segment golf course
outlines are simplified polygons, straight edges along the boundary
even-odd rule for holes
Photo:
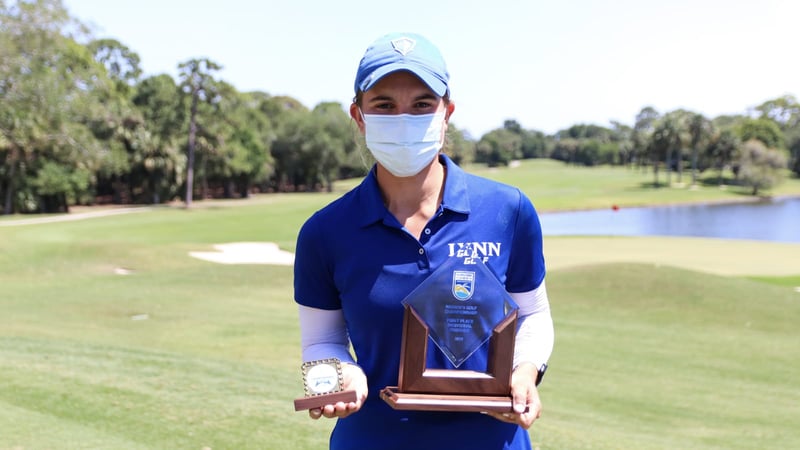
[[[332,193],[261,194],[245,200],[204,200],[187,209],[178,204],[128,210],[124,213],[80,215],[87,212],[115,212],[107,208],[74,208],[68,216],[0,216],[0,449],[325,449],[333,420],[314,421],[293,409],[293,399],[303,396],[299,334],[291,264],[248,260],[217,263],[190,254],[219,252],[215,245],[237,243],[274,243],[281,252],[293,252],[298,229],[309,216],[360,181],[339,181]],[[547,283],[555,326],[555,348],[540,393],[545,411],[529,431],[536,449],[712,449],[800,448],[800,330],[800,244],[714,239],[658,237],[544,237]],[[653,173],[619,167],[577,168],[546,160],[527,160],[515,168],[467,167],[468,171],[520,187],[540,212],[701,202],[749,201],[744,189],[718,187],[712,174],[696,186],[652,187]],[[789,179],[772,190],[772,195],[800,196],[800,179]]]

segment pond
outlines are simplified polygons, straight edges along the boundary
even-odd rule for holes
[[[575,235],[660,236],[680,236],[759,240],[800,243],[800,198],[784,198],[755,202],[628,208],[550,213],[539,214],[544,236]]]

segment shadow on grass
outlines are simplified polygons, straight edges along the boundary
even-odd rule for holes
[[[732,178],[724,177],[721,186],[718,179],[701,179],[697,180],[697,185],[704,188],[709,189],[717,188],[726,190],[733,195],[745,197],[752,197],[751,188],[739,184]],[[639,183],[635,189],[653,189],[655,190],[671,188],[684,189],[691,189],[691,182],[683,182],[681,187],[678,183],[674,182],[670,184],[662,181],[657,182],[651,181]]]
[[[701,185],[705,187],[731,186],[742,187],[739,185],[739,181],[732,177],[728,176],[724,176],[720,179],[721,178],[714,176],[716,177],[710,177],[699,179],[698,182]]]

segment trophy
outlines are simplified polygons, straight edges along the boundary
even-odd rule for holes
[[[381,391],[381,398],[394,408],[400,410],[499,412],[509,412],[513,410],[510,388],[518,307],[491,270],[478,258],[450,258],[403,300],[404,315],[398,386],[388,386]],[[488,355],[485,371],[467,370],[457,368],[488,341]],[[453,367],[449,369],[426,368],[429,341],[436,345],[432,350],[442,352]]]
[[[348,391],[343,390],[342,366],[340,360],[335,358],[324,359],[306,362],[301,365],[303,375],[305,395],[306,397],[294,400],[295,411],[306,410],[321,407],[328,404],[334,404],[340,401],[345,402],[355,402],[357,398],[356,392],[352,390]]]

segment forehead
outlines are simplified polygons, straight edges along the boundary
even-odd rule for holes
[[[389,74],[383,77],[371,87],[364,95],[370,97],[381,95],[405,93],[418,95],[425,94],[429,94],[438,98],[434,91],[429,88],[422,80],[412,73],[407,71],[398,71]]]

